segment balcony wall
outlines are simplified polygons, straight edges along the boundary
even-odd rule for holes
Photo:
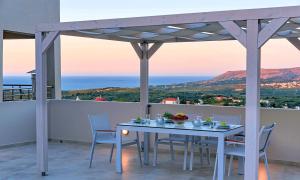
[[[87,118],[87,114],[108,113],[114,125],[119,122],[124,122],[141,114],[141,110],[138,103],[99,102],[85,101],[68,101],[70,100],[56,101],[54,100],[49,102],[49,136],[53,139],[89,142],[91,138],[89,123]],[[272,136],[270,151],[268,155],[272,160],[280,160],[300,163],[300,158],[299,154],[300,150],[300,143],[296,140],[300,139],[300,119],[299,121],[300,114],[300,110],[270,109],[262,109],[262,124],[265,124],[273,122],[277,122],[278,124]],[[151,111],[151,116],[154,117],[157,113],[170,112],[175,112],[196,113],[201,114],[204,116],[209,116],[215,114],[221,114],[240,115],[244,122],[244,108],[215,106],[175,105],[152,104]]]
[[[87,142],[91,142],[91,131],[89,122],[88,118],[88,114],[98,114],[107,113],[109,116],[113,127],[120,122],[125,122],[132,118],[136,117],[141,115],[141,111],[139,103],[129,103],[107,102],[83,101],[61,100],[53,100],[49,102],[48,112],[49,122],[49,138],[53,139],[64,140]]]
[[[14,102],[4,102],[0,103],[0,147],[2,146],[15,144],[29,142],[34,142],[36,138],[35,117],[35,101],[16,101]]]

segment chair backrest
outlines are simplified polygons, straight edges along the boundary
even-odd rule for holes
[[[91,129],[93,134],[95,134],[97,130],[111,130],[111,125],[107,114],[102,114],[100,115],[88,115],[88,118],[90,122]]]
[[[268,146],[270,141],[270,137],[273,130],[276,125],[276,123],[272,123],[271,125],[263,126],[260,131],[259,138],[259,150],[261,151],[265,151]]]
[[[217,115],[213,115],[213,120],[218,121],[224,121],[229,124],[240,125],[241,123],[241,116],[237,115],[221,115],[215,114]]]

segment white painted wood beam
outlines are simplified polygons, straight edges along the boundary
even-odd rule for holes
[[[262,47],[278,30],[290,19],[288,18],[281,18],[277,19],[274,19],[261,30],[259,34],[258,41],[258,47]]]
[[[138,55],[139,59],[142,59],[143,53],[141,48],[139,44],[135,42],[131,42],[131,44],[137,55]]]
[[[59,35],[60,33],[60,31],[56,31],[52,32],[49,32],[49,35],[48,33],[42,42],[42,53],[46,52],[46,51]]]
[[[300,6],[292,6],[288,7],[284,7],[266,8],[257,9],[239,10],[223,11],[209,12],[199,13],[177,14],[173,15],[151,16],[147,17],[125,18],[115,19],[101,20],[70,22],[47,24],[41,24],[37,26],[37,31],[47,32],[52,31],[84,30],[91,29],[125,27],[149,26],[164,25],[173,25],[180,24],[206,22],[233,21],[252,19],[270,19],[286,17],[300,17]]]
[[[149,60],[154,54],[163,44],[164,43],[159,43],[161,42],[157,43],[154,43],[149,50],[148,55]]]
[[[0,26],[0,102],[4,101],[3,100],[3,48],[4,32],[3,30]]]
[[[149,45],[148,43],[142,43],[141,45],[142,53],[142,57],[140,60],[140,100],[143,110],[143,112],[146,112],[146,109],[149,102],[148,103],[149,95],[149,61],[148,57]]]
[[[237,40],[245,47],[246,47],[246,32],[233,21],[222,21],[220,22],[219,22],[225,29],[226,30]]]
[[[47,173],[48,169],[48,130],[47,107],[47,65],[46,58],[45,54],[42,49],[43,36],[41,32],[37,32],[35,35],[36,45],[36,135],[37,157],[37,163],[39,171],[44,175]]]
[[[260,98],[260,74],[261,60],[260,62],[261,54],[259,46],[258,48],[259,24],[258,20],[247,20],[247,42],[246,46],[247,50],[246,76],[246,101],[245,134],[245,177],[244,175],[245,180],[253,180],[258,179],[259,151],[259,139],[260,117],[260,106],[259,102]]]
[[[300,50],[300,40],[297,38],[288,38],[288,41],[292,44],[299,50]]]

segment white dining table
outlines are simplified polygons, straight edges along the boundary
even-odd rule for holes
[[[178,125],[170,123],[166,123],[162,125],[158,124],[155,120],[150,120],[150,122],[141,124],[142,123],[127,122],[129,123],[119,123],[116,128],[117,149],[116,156],[116,170],[118,173],[122,173],[122,130],[134,131],[138,132],[142,132],[146,138],[144,138],[144,160],[144,164],[149,164],[149,155],[148,146],[149,142],[145,142],[145,141],[149,141],[149,137],[150,133],[175,134],[180,135],[199,136],[210,137],[214,137],[218,138],[217,152],[218,156],[217,176],[218,180],[224,180],[224,168],[225,164],[224,157],[224,148],[225,138],[242,132],[244,131],[244,126],[240,125],[230,125],[230,129],[221,129],[216,127],[218,126],[212,127],[203,125],[199,127],[194,127],[192,122],[186,122],[182,125]]]

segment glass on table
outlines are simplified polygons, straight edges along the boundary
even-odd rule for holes
[[[145,122],[146,124],[150,124],[150,114],[146,114],[145,117]]]
[[[158,124],[162,125],[164,122],[164,120],[161,114],[157,114],[156,116],[156,120],[157,124]]]

